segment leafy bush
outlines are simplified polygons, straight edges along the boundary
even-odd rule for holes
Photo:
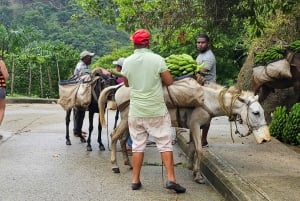
[[[287,108],[284,106],[276,107],[274,113],[273,112],[273,117],[269,127],[271,135],[284,142],[288,144],[296,145],[300,145],[300,103],[297,103],[292,107],[290,112],[287,112]]]
[[[281,107],[276,107],[274,112],[273,113],[273,117],[269,127],[270,132],[272,136],[278,138],[276,139],[282,140],[282,136],[283,130],[286,124],[288,114],[287,112],[287,108],[284,106],[279,106]]]
[[[296,103],[291,109],[291,110],[288,115],[286,124],[283,130],[283,134],[282,137],[283,141],[289,144],[296,145],[300,144],[298,139],[298,135],[300,132],[300,103]]]

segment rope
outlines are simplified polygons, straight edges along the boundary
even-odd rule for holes
[[[218,97],[218,99],[220,106],[224,113],[228,116],[230,123],[230,128],[231,138],[234,144],[234,141],[232,131],[232,123],[234,120],[236,127],[236,132],[234,133],[239,133],[236,122],[236,115],[233,115],[232,113],[232,109],[234,104],[240,95],[240,93],[237,94],[232,96],[232,97],[229,109],[227,111],[227,109],[224,102],[224,96],[227,92],[227,89],[223,89],[220,93]]]
[[[236,118],[236,116],[232,114],[232,109],[234,104],[240,95],[241,94],[237,94],[233,96],[232,97],[229,109],[228,111],[227,109],[223,100],[224,100],[224,95],[226,94],[227,90],[225,89],[223,89],[220,93],[218,97],[219,105],[220,103],[221,108],[224,112],[229,118],[229,121],[234,121]]]
[[[107,142],[108,150],[111,151],[109,144],[109,140],[108,127],[108,121],[109,123],[108,118],[108,109],[106,109],[107,117],[107,124],[106,128],[107,132]]]

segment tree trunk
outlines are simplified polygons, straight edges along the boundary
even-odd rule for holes
[[[31,96],[32,82],[32,66],[30,62],[29,67],[29,80],[28,91],[28,95]]]
[[[48,75],[49,87],[49,95],[50,97],[49,98],[53,97],[52,96],[52,81],[50,68],[47,68]]]
[[[237,82],[237,88],[241,90],[252,90],[251,82],[251,78],[253,73],[254,59],[254,54],[251,52],[250,52],[247,57],[244,64],[243,65],[238,75]]]
[[[43,88],[43,79],[42,70],[42,66],[40,63],[40,97],[43,98],[44,97]]]
[[[58,60],[57,58],[56,63],[57,70],[58,76],[58,80],[60,83],[61,78],[60,80],[60,73]]]

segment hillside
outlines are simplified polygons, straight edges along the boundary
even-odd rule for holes
[[[76,5],[74,1],[62,0],[2,0],[0,3],[0,22],[9,29],[13,30],[17,30],[21,28],[27,30],[29,29],[34,31],[40,41],[61,41],[69,45],[71,45],[80,51],[86,49],[96,52],[100,56],[110,53],[113,49],[129,44],[128,38],[128,34],[118,30],[114,27],[103,24],[99,19],[88,16],[84,13],[80,7]]]

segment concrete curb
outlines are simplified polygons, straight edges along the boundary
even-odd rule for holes
[[[239,201],[267,200],[270,200],[266,194],[258,187],[252,183],[243,178],[231,165],[208,149],[204,149],[203,152],[203,157],[201,161],[201,171],[208,181],[226,200]],[[187,145],[189,134],[184,132],[176,132],[178,145],[180,146],[184,153],[188,156],[188,149],[189,151],[188,144]]]
[[[46,104],[57,103],[57,99],[47,99],[43,98],[45,99],[31,98],[15,98],[7,97],[6,99],[6,103],[10,104],[13,103],[22,103],[29,104],[33,103]]]

